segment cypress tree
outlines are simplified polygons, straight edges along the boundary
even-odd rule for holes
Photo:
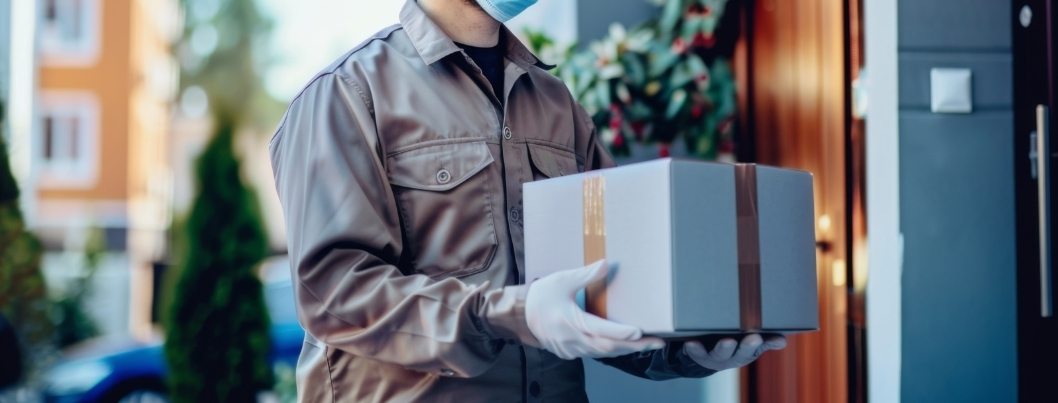
[[[6,143],[0,135],[0,314],[6,317],[15,329],[23,348],[23,355],[28,363],[37,362],[31,358],[41,356],[52,349],[51,323],[49,313],[51,305],[47,297],[47,287],[41,268],[43,248],[39,240],[27,230],[19,205],[19,189],[10,167]]]
[[[233,150],[234,124],[230,119],[218,118],[217,132],[196,162],[197,192],[184,232],[186,253],[181,264],[181,271],[167,319],[165,353],[169,367],[169,389],[173,402],[247,402],[255,400],[257,392],[272,388],[272,372],[267,360],[269,349],[269,320],[264,301],[262,287],[254,269],[267,253],[267,240],[256,195],[242,181],[239,162]]]

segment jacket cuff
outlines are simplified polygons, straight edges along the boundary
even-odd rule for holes
[[[541,348],[542,346],[538,339],[533,335],[528,326],[525,314],[525,303],[530,285],[518,285],[516,286],[507,286],[487,293],[482,316],[489,330],[491,337],[515,342],[530,347]]]

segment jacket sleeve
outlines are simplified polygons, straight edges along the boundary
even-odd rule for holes
[[[489,285],[473,286],[455,279],[435,280],[423,275],[404,272],[398,265],[403,246],[398,212],[377,145],[377,133],[368,97],[353,80],[332,72],[317,77],[292,103],[269,146],[277,190],[284,211],[299,320],[309,335],[336,349],[417,370],[449,376],[472,377],[490,368],[506,340],[535,346],[539,344],[528,329],[524,316],[525,286],[511,286],[489,290]]]
[[[702,378],[711,375],[716,372],[700,366],[684,353],[682,342],[669,342],[663,349],[659,350],[636,353],[618,357],[599,359],[597,361],[636,376],[654,380],[663,380],[684,377]],[[577,142],[586,142],[585,171],[591,170],[610,168],[617,165],[609,151],[598,135],[594,124],[583,108],[577,105],[575,109],[577,114],[575,131],[577,138]]]

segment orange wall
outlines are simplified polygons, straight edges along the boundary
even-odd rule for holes
[[[168,167],[168,145],[170,102],[165,96],[170,94],[160,94],[158,78],[169,74],[176,75],[175,62],[170,66],[170,44],[159,26],[165,24],[156,18],[164,4],[156,1],[134,0],[130,31],[137,33],[131,37],[130,50],[130,76],[135,77],[129,95],[132,103],[129,118],[129,193],[130,198],[150,197],[148,184]]]
[[[86,200],[116,200],[126,199],[128,195],[127,179],[128,175],[130,92],[135,77],[131,77],[130,54],[131,0],[100,0],[100,53],[96,65],[86,68],[50,67],[42,65],[40,72],[40,87],[42,91],[63,90],[92,91],[98,96],[100,108],[99,148],[101,153],[98,158],[99,166],[96,187],[82,190],[39,190],[39,197],[43,200],[69,199]]]

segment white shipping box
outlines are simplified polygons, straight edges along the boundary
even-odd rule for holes
[[[736,165],[663,159],[654,161],[523,184],[526,278],[527,283],[554,272],[580,267],[601,257],[616,265],[608,281],[588,290],[589,311],[614,321],[640,327],[645,333],[665,337],[681,337],[705,334],[757,332],[786,333],[818,329],[812,177],[808,172],[752,165]]]

